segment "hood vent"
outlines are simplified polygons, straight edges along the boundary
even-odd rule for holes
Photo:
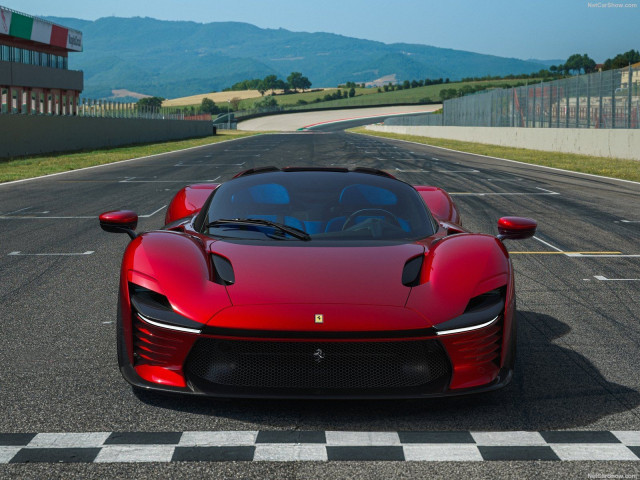
[[[405,263],[402,274],[402,284],[408,287],[414,287],[419,285],[421,271],[424,255],[420,255],[410,259]]]
[[[213,268],[213,282],[226,286],[235,284],[235,274],[230,260],[220,255],[212,254],[211,256]]]

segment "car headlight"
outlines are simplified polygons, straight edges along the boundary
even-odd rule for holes
[[[188,333],[200,333],[203,327],[203,324],[196,322],[176,313],[171,306],[166,296],[132,283],[129,283],[130,298],[133,309],[133,314],[144,322],[157,327]]]
[[[504,310],[505,305],[506,287],[502,287],[487,292],[472,298],[469,302],[463,314],[455,318],[434,326],[437,335],[445,335],[472,331],[487,327],[498,321]]]

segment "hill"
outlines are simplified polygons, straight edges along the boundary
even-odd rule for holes
[[[263,29],[246,23],[230,22],[201,23],[181,21],[163,21],[150,18],[129,18],[107,17],[92,21],[69,18],[48,17],[52,21],[83,31],[84,52],[70,55],[70,68],[85,70],[85,97],[108,97],[113,89],[124,89],[143,94],[173,98],[192,95],[205,91],[221,90],[241,80],[275,74],[284,79],[291,71],[300,71],[312,81],[314,86],[330,87],[347,81],[366,82],[393,75],[399,80],[419,78],[448,78],[452,80],[475,76],[531,73],[545,67],[542,63],[415,44],[390,44],[326,33],[293,32],[283,29]]]

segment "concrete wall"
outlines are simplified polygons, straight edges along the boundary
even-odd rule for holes
[[[615,158],[640,160],[640,129],[607,129],[523,128],[480,127],[418,126],[382,126],[372,125],[365,128],[372,130],[403,134],[456,140],[554,152],[570,153]]]
[[[39,66],[18,63],[14,62],[0,61],[0,85],[9,86],[71,90],[83,91],[83,71],[68,70]]]
[[[131,144],[164,141],[207,136],[212,134],[212,122],[200,121],[124,119],[80,117],[13,115],[0,115],[0,158],[56,152],[119,146]]]

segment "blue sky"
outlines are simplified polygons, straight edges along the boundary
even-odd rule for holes
[[[303,0],[182,0],[0,0],[4,6],[35,15],[50,15],[91,19],[107,16],[145,16],[168,20],[188,20],[200,22],[237,21],[251,23],[264,28],[284,28],[296,31],[322,31],[391,43],[400,42],[424,44],[517,58],[566,59],[571,53],[587,53],[598,62],[631,48],[640,49],[640,0],[587,1],[577,0],[370,0],[325,0],[312,2]]]

